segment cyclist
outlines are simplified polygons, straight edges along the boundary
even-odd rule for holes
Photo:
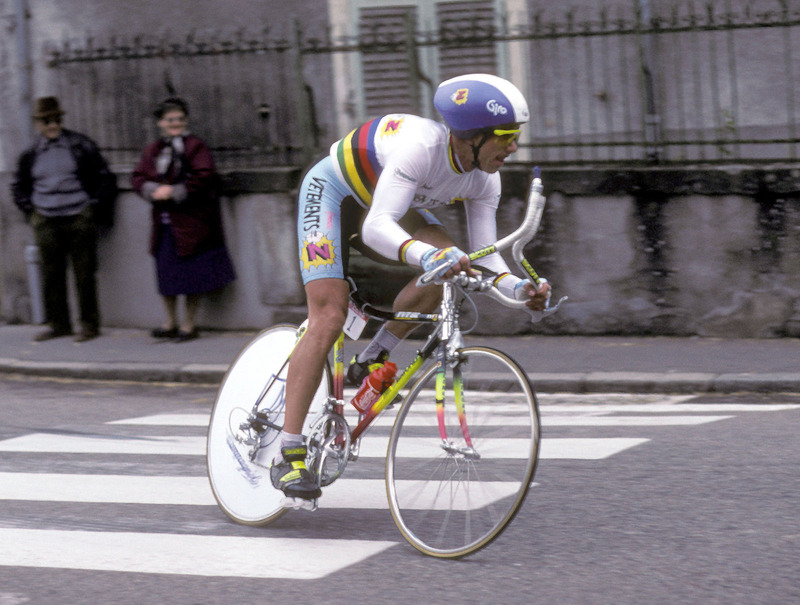
[[[347,318],[349,285],[345,278],[349,246],[363,243],[387,262],[397,261],[428,270],[438,269],[439,277],[449,277],[463,270],[473,275],[469,260],[429,209],[462,201],[467,215],[469,245],[473,250],[497,240],[495,215],[502,191],[498,171],[516,148],[521,126],[530,119],[527,104],[520,91],[509,81],[489,74],[470,74],[443,81],[435,93],[434,104],[446,124],[408,114],[391,114],[369,121],[332,145],[329,154],[308,170],[299,192],[298,232],[301,271],[308,303],[308,327],[291,356],[287,379],[284,429],[281,435],[281,456],[272,461],[271,482],[286,494],[289,506],[311,508],[321,492],[305,465],[306,448],[301,433],[310,402],[320,382],[325,361]],[[416,326],[405,322],[388,322],[348,369],[349,380],[358,384],[369,371],[370,365],[384,362],[394,347]],[[550,288],[544,281],[538,289],[526,281],[512,275],[499,253],[481,259],[481,265],[496,274],[494,282],[503,293],[527,301],[528,308],[542,310]],[[441,288],[435,285],[419,288],[413,279],[395,298],[393,309],[433,313],[441,300]]]

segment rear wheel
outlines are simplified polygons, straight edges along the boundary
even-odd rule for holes
[[[265,525],[277,519],[288,510],[280,506],[284,494],[272,486],[269,474],[268,463],[277,453],[280,447],[278,436],[283,425],[285,398],[285,384],[289,358],[298,338],[298,327],[290,325],[278,325],[261,332],[239,354],[229,369],[220,388],[211,414],[207,442],[207,468],[212,491],[221,509],[236,522],[249,525]],[[323,379],[313,399],[303,433],[308,435],[309,425],[321,411],[329,392],[330,374],[327,366]]]
[[[443,406],[437,410],[436,391],[438,364],[429,367],[413,386],[397,416],[389,442],[386,465],[387,492],[392,515],[401,533],[416,548],[429,556],[455,558],[473,553],[487,545],[501,533],[521,507],[531,484],[538,459],[540,428],[536,396],[525,373],[514,360],[499,351],[483,347],[470,347],[459,350],[457,364],[447,364]],[[460,400],[464,406],[460,413],[456,405]]]

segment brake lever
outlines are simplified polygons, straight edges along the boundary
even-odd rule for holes
[[[531,322],[536,323],[540,321],[545,317],[556,312],[562,303],[568,300],[568,296],[561,297],[555,305],[550,305],[551,299],[548,295],[545,307],[543,310],[538,311],[527,309],[529,314],[531,315]]]

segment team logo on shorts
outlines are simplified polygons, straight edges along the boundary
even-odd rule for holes
[[[322,232],[315,230],[308,233],[305,239],[301,245],[301,260],[303,263],[303,269],[308,270],[312,268],[318,268],[334,264],[335,258],[334,246],[332,240],[328,239]]]

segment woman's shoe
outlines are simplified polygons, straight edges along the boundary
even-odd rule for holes
[[[195,339],[199,337],[199,330],[196,328],[194,328],[190,331],[178,330],[176,335],[174,339],[176,343],[181,343]]]
[[[48,329],[35,335],[33,340],[36,342],[42,342],[50,340],[56,338],[72,335],[73,333],[71,328],[48,328]]]
[[[96,338],[100,335],[99,330],[95,329],[84,329],[73,339],[77,343],[82,343]]]
[[[180,331],[176,328],[166,329],[161,327],[151,330],[151,336],[158,339],[170,339],[178,337]]]

